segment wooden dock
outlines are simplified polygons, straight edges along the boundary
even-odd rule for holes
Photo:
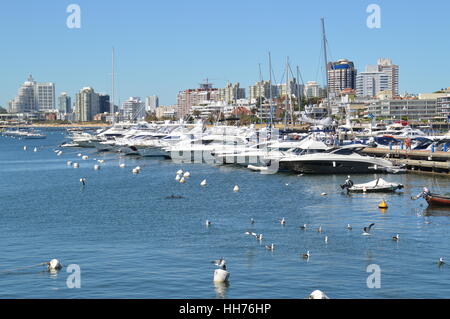
[[[450,176],[450,152],[437,151],[433,152],[426,150],[409,150],[393,149],[393,150],[378,148],[367,148],[362,151],[370,156],[382,157],[393,162],[394,165],[406,165],[407,170],[411,172],[422,173],[432,173]]]

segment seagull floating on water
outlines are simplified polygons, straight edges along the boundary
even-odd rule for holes
[[[371,223],[368,227],[364,227],[363,230],[362,236],[363,235],[367,236],[371,234],[369,233],[371,228],[375,225],[375,223]]]
[[[62,265],[58,259],[53,259],[50,261],[45,263],[48,267],[48,271],[56,271],[62,269]]]
[[[321,233],[323,231],[321,226],[319,226],[319,229],[318,227],[317,232]]]
[[[317,290],[313,291],[309,296],[308,299],[329,299],[329,298],[326,294],[319,290]]]
[[[239,186],[237,185],[235,185],[233,189],[234,192],[238,192],[239,190]]]
[[[309,250],[301,256],[305,259],[309,259],[310,255],[310,251]]]
[[[445,263],[442,257],[440,257],[438,262],[438,266],[441,266],[445,264]]]
[[[348,230],[352,230],[352,226],[349,224],[348,223],[347,228]]]
[[[399,239],[399,234],[397,234],[392,237],[392,238],[394,241],[398,241]]]
[[[328,236],[325,236],[325,240],[324,238],[325,243],[328,243]]]
[[[206,186],[207,184],[206,179],[205,179],[201,181],[200,185],[202,186]]]
[[[82,183],[83,187],[86,183],[86,182],[85,178],[80,178],[80,183]]]
[[[280,223],[280,224],[285,225],[286,223],[286,221],[284,217],[280,220],[279,219]]]
[[[299,227],[300,229],[305,230],[307,229],[307,224],[303,224],[303,225]]]
[[[273,243],[270,245],[266,245],[265,248],[270,251],[273,251],[274,249],[274,244]]]
[[[262,241],[263,235],[264,234],[259,234],[259,235],[255,233],[252,233],[252,235],[257,239],[255,240]]]
[[[212,223],[208,220],[206,220],[205,223],[206,226],[210,226]]]
[[[255,224],[255,220],[252,218],[251,217],[250,222],[252,225]]]

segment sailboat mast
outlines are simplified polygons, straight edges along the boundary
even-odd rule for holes
[[[115,55],[114,46],[112,49],[112,95],[110,105],[110,112],[112,116],[112,122],[114,125],[115,121],[115,112],[114,108],[115,92],[115,72],[114,67],[115,59]]]
[[[272,98],[272,72],[271,57],[271,53],[269,52],[269,91],[269,98],[270,116],[270,128],[272,128],[273,124],[273,117]]]
[[[324,18],[321,18],[322,31],[323,41],[324,58],[325,68],[326,85],[327,87],[326,91],[327,111],[329,117],[331,114],[331,112],[329,108],[329,87],[328,72],[327,67],[328,63],[327,56],[327,42],[325,29],[325,25]]]

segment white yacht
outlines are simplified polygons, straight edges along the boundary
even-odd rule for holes
[[[300,155],[295,155],[283,158],[279,160],[280,166],[291,171],[298,173],[325,174],[344,174],[386,172],[399,172],[401,169],[393,165],[390,161],[380,158],[371,157],[360,154],[360,151],[366,147],[366,145],[356,144],[340,147],[326,152]]]

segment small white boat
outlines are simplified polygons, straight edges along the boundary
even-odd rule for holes
[[[367,183],[361,184],[354,184],[350,188],[348,184],[341,185],[342,190],[343,189],[347,189],[349,193],[350,192],[358,192],[362,193],[371,192],[393,192],[404,187],[402,184],[388,182],[381,178],[379,178],[375,180]]]

